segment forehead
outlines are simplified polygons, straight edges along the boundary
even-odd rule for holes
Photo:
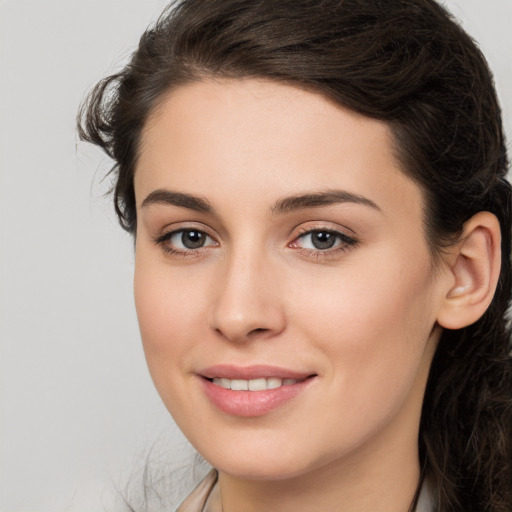
[[[421,194],[416,184],[402,173],[394,153],[393,137],[386,123],[362,116],[338,105],[321,95],[295,87],[265,80],[248,79],[244,80],[207,80],[179,87],[164,98],[147,122],[143,133],[135,179],[135,185],[138,204],[155,189],[164,188],[211,197],[213,201],[224,192],[232,192],[243,196],[249,203],[257,198],[263,203],[291,194],[336,188],[363,195],[378,204],[400,207],[403,215],[421,215]]]

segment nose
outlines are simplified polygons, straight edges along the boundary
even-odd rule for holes
[[[285,329],[286,320],[280,288],[277,284],[278,270],[270,262],[260,255],[256,254],[234,254],[224,262],[224,269],[217,278],[214,287],[211,327],[220,335],[233,342],[245,342],[250,340],[271,338]]]

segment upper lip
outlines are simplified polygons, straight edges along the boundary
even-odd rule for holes
[[[205,368],[197,372],[201,376],[209,379],[218,378],[222,378],[248,380],[260,378],[276,378],[301,380],[316,374],[313,372],[306,372],[293,370],[275,366],[263,365],[238,366],[227,364],[220,364]]]

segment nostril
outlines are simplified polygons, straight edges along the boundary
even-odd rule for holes
[[[256,328],[249,332],[249,335],[254,334],[256,334],[261,332],[265,332],[268,330],[264,328]]]

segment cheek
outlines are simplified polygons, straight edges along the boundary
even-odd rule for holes
[[[186,286],[164,266],[154,265],[141,258],[135,262],[134,291],[137,314],[146,361],[153,382],[164,404],[184,432],[189,432],[195,424],[201,424],[201,418],[196,416],[201,409],[190,397],[186,370],[189,366],[190,352],[194,339],[201,338],[195,332],[200,314],[199,303],[200,297],[195,287]]]
[[[373,265],[367,265],[362,261],[342,269],[336,269],[324,282],[308,283],[304,290],[316,290],[295,295],[296,317],[306,335],[329,359],[328,378],[332,380],[336,388],[353,397],[360,397],[362,405],[372,396],[375,403],[390,403],[390,397],[403,398],[413,384],[435,321],[433,311],[430,284],[431,280],[428,255],[418,254],[416,258],[401,259],[395,252],[382,259],[389,263],[380,265],[378,259],[372,257]]]
[[[135,302],[141,336],[148,366],[156,386],[161,392],[161,382],[172,380],[172,376],[177,374],[175,369],[183,366],[186,350],[190,345],[190,341],[193,337],[193,332],[202,316],[201,305],[204,295],[196,286],[191,286],[188,279],[181,278],[160,262],[145,257],[142,249],[136,256],[136,260],[134,280],[134,290]]]

